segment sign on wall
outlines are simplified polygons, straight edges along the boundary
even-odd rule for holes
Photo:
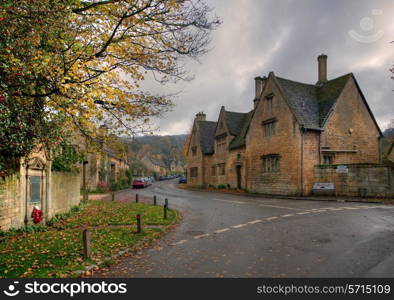
[[[337,173],[348,173],[348,167],[345,165],[339,165],[338,167],[337,165],[336,172]]]

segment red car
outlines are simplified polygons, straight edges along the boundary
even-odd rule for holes
[[[146,186],[146,182],[142,179],[140,178],[138,178],[134,180],[132,184],[132,185],[134,189],[139,188],[144,188]]]

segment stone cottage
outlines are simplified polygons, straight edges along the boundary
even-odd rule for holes
[[[316,180],[315,175],[315,167],[319,165],[368,164],[378,164],[380,160],[380,140],[382,134],[354,75],[350,73],[331,80],[327,80],[327,55],[319,55],[318,60],[318,81],[314,84],[308,84],[281,78],[270,72],[267,77],[255,77],[255,94],[253,110],[243,113],[228,111],[222,106],[217,121],[207,121],[203,113],[198,113],[195,118],[186,155],[188,184],[202,186],[222,186],[245,189],[249,191],[268,194],[309,195]]]

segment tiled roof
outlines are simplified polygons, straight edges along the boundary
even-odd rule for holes
[[[324,84],[320,87],[317,87],[317,99],[319,106],[319,123],[321,127],[325,124],[333,106],[340,95],[348,80],[352,77],[351,73],[345,75],[329,81]]]
[[[244,114],[244,116],[242,120],[242,125],[240,129],[239,133],[230,143],[229,147],[230,149],[234,149],[245,146],[246,141],[245,140],[247,131],[251,120],[253,115],[253,111],[249,111],[251,112]]]
[[[225,111],[225,116],[226,124],[230,134],[234,136],[236,136],[240,133],[243,123],[244,120],[247,114],[248,113],[241,113],[237,112]]]
[[[289,100],[294,112],[302,124],[307,128],[319,129],[322,128],[330,113],[332,108],[348,80],[352,75],[350,74],[345,75],[318,85],[305,84],[277,77],[276,78],[284,93],[286,98]]]
[[[198,122],[200,137],[200,141],[201,151],[205,154],[211,154],[214,152],[214,148],[215,134],[217,122],[207,121],[200,121],[202,120],[198,121]]]
[[[293,111],[299,120],[305,128],[321,130],[324,125],[335,103],[352,74],[348,74],[318,85],[307,84],[293,81],[278,77],[276,79],[281,88]],[[234,136],[233,140],[230,142],[229,149],[234,149],[245,146],[245,139],[254,111],[254,109],[248,113],[242,113],[225,111],[225,116],[226,124],[230,134]],[[214,153],[214,145],[217,122],[205,121],[198,121],[200,129],[200,138],[201,148],[204,154],[210,154]]]

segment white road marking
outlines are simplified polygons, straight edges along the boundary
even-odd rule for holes
[[[295,213],[299,215],[309,214],[312,212],[307,211],[305,212],[304,212]]]
[[[361,208],[353,207],[344,207],[344,209],[355,210],[357,210]]]
[[[233,228],[240,228],[248,225],[246,224],[241,224],[237,225],[231,226]]]
[[[319,210],[314,210],[311,212],[316,213],[320,212],[324,212],[327,210],[321,209]]]
[[[225,232],[231,229],[227,228],[224,228],[219,230],[214,231],[214,233],[217,233],[215,234]]]
[[[200,235],[194,236],[194,239],[198,239],[210,236],[210,234],[208,233],[204,234],[202,234]]]
[[[263,221],[258,219],[253,221],[247,222],[250,224],[254,224],[262,222]]]
[[[260,204],[259,206],[262,207],[270,207],[279,208],[293,210],[302,211],[305,209],[302,209],[292,208],[279,206],[269,205]]]
[[[270,220],[278,219],[278,217],[270,217],[265,219],[269,221]]]
[[[286,217],[290,217],[294,215],[290,214],[287,214],[286,215],[282,215],[280,216],[285,218]]]
[[[183,240],[170,244],[171,245],[175,246],[176,245],[180,245],[187,242],[187,240]]]
[[[221,199],[215,198],[213,198],[213,200],[218,201],[230,203],[243,204],[245,204],[245,202],[238,201],[228,200]]]
[[[344,209],[340,208],[330,208],[330,210],[335,211],[340,211]]]

